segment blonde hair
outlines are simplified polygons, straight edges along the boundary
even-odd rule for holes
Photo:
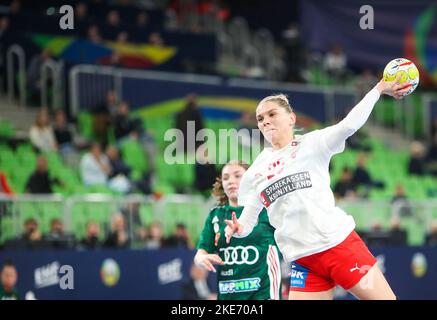
[[[221,206],[226,205],[229,201],[229,200],[224,191],[222,182],[221,173],[220,176],[216,177],[216,181],[213,186],[212,195],[216,198],[217,202],[217,204]],[[221,171],[227,166],[232,165],[237,165],[245,169],[246,171],[249,167],[250,166],[248,164],[240,160],[232,160],[227,163],[223,167]]]
[[[259,103],[257,107],[257,108],[261,106],[267,102],[273,102],[277,104],[279,106],[283,108],[289,113],[293,112],[293,109],[290,104],[288,98],[285,94],[279,93],[281,94],[279,94],[268,96],[262,99]]]

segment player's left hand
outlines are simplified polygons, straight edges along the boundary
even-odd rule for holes
[[[234,233],[238,233],[236,234],[241,235],[243,231],[243,225],[239,223],[235,213],[234,211],[232,214],[232,220],[229,220],[225,219],[224,221],[227,225],[227,227],[225,229],[226,243],[229,244],[232,237]]]

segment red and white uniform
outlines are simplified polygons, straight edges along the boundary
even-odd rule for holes
[[[374,88],[360,101],[342,121],[335,125],[300,136],[295,136],[294,140],[280,150],[265,148],[244,175],[240,184],[238,203],[245,207],[239,221],[244,227],[242,237],[247,236],[252,230],[257,221],[257,217],[262,208],[266,207],[271,225],[276,228],[275,239],[286,260],[290,262],[333,248],[343,242],[355,228],[355,223],[352,217],[336,206],[334,196],[330,186],[329,163],[332,156],[343,151],[345,146],[345,140],[359,129],[366,121],[380,96],[379,92]]]

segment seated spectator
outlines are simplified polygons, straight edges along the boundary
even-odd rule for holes
[[[19,300],[20,297],[17,291],[16,286],[18,275],[15,265],[9,259],[3,263],[0,274],[0,300]]]
[[[80,248],[84,249],[93,250],[101,248],[101,244],[99,239],[100,233],[100,228],[99,224],[93,221],[89,221],[87,224],[86,228],[86,235],[84,239],[80,242]]]
[[[136,19],[136,28],[140,31],[144,31],[145,27],[146,29],[149,21],[149,19],[148,15],[146,12],[142,11],[143,12],[139,12]]]
[[[34,194],[51,194],[53,191],[53,184],[63,184],[60,180],[55,178],[51,178],[48,172],[48,164],[46,158],[43,156],[38,156],[37,161],[37,165],[36,169],[29,178],[26,185],[26,192]]]
[[[191,238],[186,227],[184,223],[178,223],[176,226],[175,230],[172,235],[165,240],[165,245],[169,247],[174,247],[192,249],[194,248]]]
[[[426,155],[426,159],[425,157],[427,171],[436,176],[437,176],[437,134],[435,134],[432,141],[430,147],[429,145]]]
[[[75,240],[74,235],[66,233],[64,230],[64,225],[60,219],[56,218],[51,221],[50,226],[50,230],[48,234],[43,237],[43,241],[48,248],[55,249],[70,249],[75,247]]]
[[[116,146],[108,146],[106,150],[106,155],[109,160],[112,171],[110,175],[110,178],[114,177],[118,175],[122,175],[128,177],[129,177],[132,170],[129,166],[124,163],[122,159],[120,159],[118,150]]]
[[[42,85],[41,72],[42,67],[45,63],[50,62],[54,62],[54,61],[50,52],[49,49],[45,48],[37,55],[33,56],[29,64],[29,67],[27,71],[27,86],[29,93],[30,104],[33,106],[38,106],[41,102],[41,98],[40,94]],[[48,80],[53,81],[53,78]]]
[[[425,243],[429,246],[437,246],[437,220],[434,220],[431,225],[430,231],[426,234]]]
[[[111,121],[111,116],[117,111],[118,105],[118,99],[116,93],[113,91],[108,91],[106,95],[104,103],[96,105],[92,110],[93,118],[93,133],[97,140],[103,145],[107,144],[108,135],[108,131]]]
[[[356,187],[364,186],[367,190],[365,194],[366,198],[368,193],[368,192],[372,187],[379,188],[384,188],[384,182],[380,181],[373,180],[365,167],[365,155],[361,153],[358,157],[357,162],[357,166],[355,169],[352,180]]]
[[[383,230],[382,225],[379,223],[374,223],[369,231],[362,233],[363,239],[369,247],[380,247],[384,246],[388,244],[390,240],[391,234],[385,230]]]
[[[111,223],[111,231],[108,235],[104,243],[104,246],[110,248],[118,248],[116,249],[128,248],[130,244],[130,240],[128,232],[126,228],[126,221],[121,213],[117,213],[112,216]]]
[[[342,172],[341,176],[339,180],[336,184],[334,188],[334,194],[336,199],[351,198],[356,198],[357,194],[356,191],[356,187],[352,179],[352,172],[349,167],[345,167]]]
[[[404,217],[412,216],[413,212],[412,211],[412,207],[406,195],[403,185],[399,184],[397,185],[396,186],[395,193],[391,200],[392,214],[392,218],[394,219],[398,219]]]
[[[410,149],[410,158],[408,166],[408,173],[412,175],[418,175],[420,176],[425,174],[425,166],[424,151],[424,147],[420,142],[416,141],[411,144]]]
[[[205,269],[197,266],[193,263],[190,269],[190,277],[184,281],[183,280],[181,292],[182,290],[181,300],[216,300],[217,297],[208,283],[208,271]]]
[[[159,222],[152,222],[149,227],[149,231],[146,239],[145,248],[148,249],[158,249],[162,247],[164,243],[164,232],[162,226]]]
[[[125,220],[127,223],[127,229],[132,237],[132,241],[141,242],[145,241],[147,237],[148,233],[147,228],[144,227],[140,213],[140,202],[134,201],[129,201],[126,206],[119,211],[123,214]]]
[[[144,124],[141,118],[129,117],[129,105],[125,101],[121,101],[118,107],[117,111],[113,117],[114,134],[118,144],[123,143],[124,139],[132,139],[140,141],[142,143],[146,156],[149,161],[150,170],[153,171],[155,167],[154,159],[156,158],[157,151],[155,142],[151,134],[146,131]]]
[[[108,158],[101,152],[101,148],[99,143],[93,143],[90,148],[90,151],[83,156],[80,163],[80,172],[82,179],[83,183],[87,186],[102,185],[106,185],[108,181],[109,176],[113,173]]]
[[[387,244],[395,246],[403,246],[407,245],[407,233],[405,229],[401,227],[400,220],[399,218],[393,218],[391,222],[390,228],[389,232],[390,236]]]
[[[73,132],[72,128],[68,124],[67,119],[64,110],[57,110],[55,114],[55,118],[54,133],[57,145],[59,146],[59,150],[62,154],[70,152],[74,149]]]
[[[23,227],[24,231],[21,235],[15,239],[9,240],[5,243],[5,248],[8,249],[13,250],[17,249],[26,250],[40,249],[42,246],[42,237],[41,233],[38,228],[38,222],[33,218],[29,218],[25,220]]]
[[[48,112],[45,110],[41,110],[37,115],[36,119],[34,123],[30,129],[29,136],[30,140],[32,144],[37,150],[41,152],[52,151],[56,151],[58,148],[56,140],[52,126],[50,125]]]
[[[148,43],[151,45],[158,47],[160,47],[164,45],[164,41],[160,33],[158,32],[152,32],[149,37],[148,39]]]
[[[342,47],[338,45],[334,45],[328,53],[324,56],[323,67],[327,73],[335,77],[337,81],[344,81],[347,73],[347,57],[344,52]]]
[[[200,146],[201,142],[197,141],[195,137],[200,130],[204,129],[203,117],[201,113],[198,109],[197,102],[197,98],[195,94],[191,94],[187,96],[184,109],[176,114],[175,121],[175,128],[181,131],[183,135],[184,139],[179,139],[178,144],[178,149],[181,148],[183,149],[185,153],[194,154],[195,150]],[[194,137],[188,136],[188,129],[189,121],[193,122],[194,128]],[[192,146],[189,144],[190,138],[193,143],[194,149],[189,148]]]
[[[88,41],[89,41],[94,44],[101,44],[103,40],[100,34],[100,32],[97,26],[95,25],[93,25],[88,28],[87,37],[88,35]]]
[[[196,153],[195,174],[195,178],[194,185],[195,189],[199,191],[206,196],[209,196],[210,192],[215,181],[217,176],[219,175],[215,165],[212,160],[208,156],[208,150],[204,146],[200,146]]]

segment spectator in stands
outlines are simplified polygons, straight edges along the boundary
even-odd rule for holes
[[[5,16],[6,17],[0,17],[0,39],[6,38],[5,37],[6,35],[9,31],[10,22],[9,18]]]
[[[181,248],[192,249],[194,248],[193,243],[190,236],[185,224],[181,223],[178,223],[172,235],[165,240],[165,245],[169,247],[174,247]]]
[[[425,169],[424,148],[423,144],[417,141],[415,141],[411,144],[410,149],[410,158],[408,166],[408,173],[412,175],[416,175],[420,176],[425,174]]]
[[[161,248],[164,244],[164,232],[162,226],[159,222],[155,221],[150,224],[148,234],[146,239],[145,248],[148,249],[157,249]]]
[[[405,187],[400,183],[396,185],[395,194],[394,193],[392,200],[391,198],[392,213],[392,217],[394,218],[409,217],[413,214],[413,210],[405,192]]]
[[[387,244],[395,246],[403,246],[407,245],[407,234],[406,230],[402,228],[400,223],[400,219],[396,217],[392,219],[390,227],[389,234],[388,242]]]
[[[389,235],[388,231],[383,230],[381,223],[377,222],[373,223],[369,230],[365,232],[362,232],[363,239],[368,246],[375,247],[381,247],[386,245],[388,241]]]
[[[89,26],[90,17],[88,15],[88,7],[86,3],[82,2],[78,2],[75,7],[74,12],[74,16],[75,20],[74,23],[77,29],[80,30],[87,30]]]
[[[148,43],[153,46],[160,47],[164,45],[164,41],[160,33],[158,32],[152,32],[149,37],[148,39]]]
[[[126,229],[126,222],[123,215],[118,212],[112,216],[111,223],[111,231],[108,235],[104,243],[105,247],[122,249],[123,248],[128,248],[130,244],[130,240],[128,232]]]
[[[362,186],[366,189],[366,190],[363,196],[366,198],[371,188],[384,188],[385,184],[381,181],[373,180],[365,167],[365,163],[366,159],[364,154],[360,153],[357,159],[357,166],[355,169],[352,180],[356,188]]]
[[[182,282],[181,293],[181,300],[216,300],[217,297],[208,283],[208,271],[205,269],[197,266],[193,263],[190,269],[190,277]]]
[[[68,124],[66,115],[63,110],[57,110],[55,113],[54,133],[57,145],[58,145],[60,153],[64,156],[69,153],[74,152],[74,132],[72,127]]]
[[[186,103],[184,109],[180,112],[176,114],[176,123],[175,128],[181,131],[183,135],[184,139],[183,139],[177,143],[181,144],[179,145],[185,153],[193,154],[197,149],[201,143],[201,142],[196,141],[195,137],[200,130],[204,129],[203,118],[201,113],[197,107],[197,98],[195,94],[189,94],[186,99]],[[194,136],[190,137],[188,135],[188,121],[192,121],[194,125]],[[189,141],[194,142],[194,149],[189,149],[190,144],[188,143]]]
[[[100,233],[100,228],[99,224],[94,221],[90,221],[87,223],[86,230],[86,235],[84,239],[80,242],[80,247],[78,248],[84,249],[93,250],[101,248],[101,244],[99,239]]]
[[[281,33],[282,43],[285,50],[286,58],[287,73],[286,80],[292,82],[303,82],[304,80],[302,76],[303,70],[305,66],[304,59],[304,48],[301,37],[299,27],[297,23],[292,23]]]
[[[113,117],[114,134],[118,145],[122,144],[124,139],[132,139],[140,141],[142,143],[145,153],[145,155],[148,160],[151,172],[156,167],[154,162],[157,152],[157,148],[154,140],[152,135],[145,130],[144,124],[141,118],[129,116],[129,106],[126,101],[122,101],[119,105],[117,111]]]
[[[426,234],[425,243],[430,246],[437,246],[437,220],[434,220],[431,225],[430,231]]]
[[[36,169],[29,178],[26,185],[26,192],[34,194],[49,194],[53,193],[53,184],[63,184],[60,180],[56,178],[51,178],[48,172],[48,164],[47,159],[43,156],[38,156]]]
[[[147,240],[148,231],[143,224],[142,219],[140,213],[140,202],[134,201],[129,201],[126,206],[119,211],[123,214],[124,218],[127,223],[127,229],[130,233],[132,240],[136,242],[143,242]]]
[[[118,11],[116,10],[112,10],[110,11],[109,11],[106,18],[106,22],[107,26],[114,27],[118,28],[120,25],[120,16]]]
[[[42,246],[42,236],[39,230],[38,226],[38,222],[33,218],[29,218],[25,220],[23,227],[23,233],[18,237],[14,239],[10,240],[5,243],[5,248],[13,250],[16,249],[29,250],[40,249]]]
[[[329,52],[324,56],[323,65],[325,71],[332,76],[338,81],[344,81],[347,73],[347,57],[343,50],[343,48],[339,45],[333,45]]]
[[[15,266],[11,260],[7,260],[3,263],[0,275],[0,300],[19,300],[20,298],[18,291],[17,293],[16,285],[18,277],[18,274]]]
[[[208,153],[208,149],[203,145],[198,148],[196,153],[195,174],[194,186],[196,190],[200,191],[206,197],[208,197],[210,193],[217,176],[219,175],[213,160],[209,158]]]
[[[29,136],[30,140],[32,144],[37,150],[41,152],[52,151],[57,151],[58,147],[52,126],[50,125],[49,116],[48,112],[45,110],[41,110],[37,115],[34,123],[30,129]]]
[[[357,194],[356,191],[356,187],[352,179],[352,172],[350,168],[346,167],[344,167],[341,176],[339,180],[336,184],[334,188],[334,194],[336,199],[349,198],[356,198]]]
[[[130,136],[137,139],[144,133],[144,128],[141,119],[137,118],[129,118],[129,106],[127,102],[123,101],[118,105],[117,110],[113,118],[114,134],[117,141],[120,142],[124,138]]]
[[[116,41],[118,45],[123,45],[127,43],[128,43],[129,35],[126,31],[122,31],[117,34]]]
[[[95,25],[93,25],[88,28],[87,36],[89,41],[94,44],[101,44],[103,40],[100,34],[100,32],[97,26]]]
[[[128,165],[127,166],[121,158],[120,160],[119,152],[116,146],[112,145],[111,145],[106,148],[106,155],[109,160],[112,171],[109,177],[112,178],[119,175],[122,175],[126,177],[129,177],[132,169]]]
[[[93,143],[90,148],[90,151],[83,156],[80,163],[80,172],[82,179],[83,183],[87,186],[100,185],[106,185],[108,181],[108,177],[110,176],[112,172],[109,160],[103,153],[102,155],[101,147],[99,143]]]
[[[48,234],[43,237],[43,241],[48,248],[55,249],[71,249],[75,247],[75,242],[74,235],[66,233],[64,230],[64,225],[62,221],[57,218],[53,218],[50,224],[50,230]]]
[[[141,12],[139,12],[136,19],[136,28],[141,31],[142,31],[146,28],[147,28],[149,21],[149,17],[147,13],[143,11]]]
[[[398,219],[404,217],[412,216],[413,212],[412,211],[412,207],[406,195],[404,187],[402,184],[397,184],[396,187],[394,196],[393,196],[391,201],[392,213],[392,218],[394,219]]]
[[[437,176],[437,134],[435,134],[431,143],[427,151],[426,158],[426,167],[428,171],[429,172],[434,175]]]
[[[40,93],[42,84],[41,81],[41,69],[44,64],[50,62],[55,62],[52,58],[51,52],[46,47],[37,55],[33,56],[30,62],[29,67],[27,71],[27,86],[29,94],[29,103],[34,106],[37,106],[41,104],[40,97]],[[54,79],[49,79],[50,82]]]
[[[19,14],[21,10],[21,2],[18,0],[13,0],[10,5],[9,8],[9,10],[10,14],[15,15]]]
[[[105,102],[96,106],[92,111],[93,115],[93,131],[94,135],[99,142],[103,145],[107,144],[109,126],[111,122],[111,116],[117,112],[118,106],[118,99],[116,93],[113,91],[108,91],[106,95]]]

